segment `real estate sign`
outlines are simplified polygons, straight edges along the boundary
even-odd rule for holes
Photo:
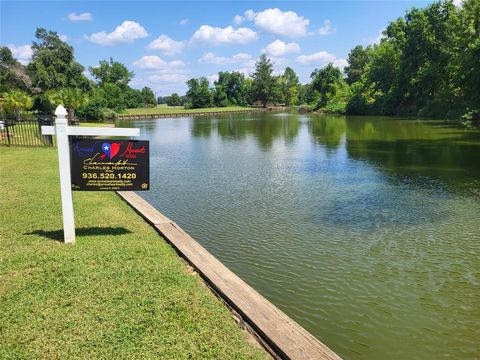
[[[72,190],[83,191],[140,191],[149,190],[149,141],[106,139],[85,139],[72,137],[70,140],[70,160],[71,182]]]

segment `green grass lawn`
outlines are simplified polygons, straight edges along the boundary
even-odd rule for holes
[[[91,122],[79,122],[79,126],[84,127],[115,127],[115,124],[111,123],[107,123]]]
[[[74,192],[74,200],[77,241],[76,245],[66,245],[58,241],[63,237],[56,149],[50,148],[0,148],[0,359],[132,359],[162,358],[167,359],[205,359],[266,358],[267,356],[236,323],[226,306],[210,292],[203,282],[162,238],[113,192]]]
[[[244,110],[255,109],[251,107],[230,106],[232,107],[220,107],[197,109],[185,109],[182,107],[178,107],[174,108],[161,106],[162,107],[148,108],[143,108],[127,109],[121,114],[137,115],[141,115],[145,114],[149,115],[156,114],[169,114],[192,113],[219,112],[233,111],[238,110]]]

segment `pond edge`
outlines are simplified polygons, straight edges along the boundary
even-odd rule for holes
[[[144,199],[132,191],[117,191],[118,195],[151,225],[199,274],[216,295],[220,297],[240,319],[240,324],[247,328],[267,351],[276,358],[287,359],[316,359],[337,360],[341,359],[339,356],[283,312],[256,291],[231,271],[191,237],[175,223],[162,214]]]

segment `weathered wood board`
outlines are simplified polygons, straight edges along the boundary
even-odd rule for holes
[[[335,353],[256,291],[226,267],[177,225],[163,215],[142,198],[133,192],[118,192],[120,196],[151,224],[155,227],[160,234],[188,261],[229,306],[242,317],[245,322],[254,330],[259,338],[268,345],[269,350],[274,352],[277,357],[288,359],[320,359],[337,360],[341,358]]]

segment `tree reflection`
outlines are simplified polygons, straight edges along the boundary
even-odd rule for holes
[[[244,139],[250,136],[256,139],[258,143],[263,150],[268,150],[272,145],[275,140],[280,139],[287,141],[292,141],[297,137],[300,125],[297,115],[283,114],[279,114],[260,113],[255,115],[243,116],[233,115],[220,118],[210,119],[194,119],[193,122],[191,132],[194,137],[210,137],[214,131],[221,138],[225,140],[239,140]]]
[[[451,184],[463,184],[479,178],[480,174],[480,133],[456,128],[448,124],[437,122],[406,120],[397,120],[389,118],[363,117],[352,117],[347,119],[346,147],[349,157],[353,159],[367,161],[377,166],[383,171],[398,179],[406,176],[410,177],[414,176],[433,179],[440,179]]]
[[[328,149],[333,149],[337,148],[341,141],[342,136],[345,134],[347,127],[346,116],[327,116],[319,115],[317,116],[312,116],[311,120],[308,123],[309,129],[313,142],[320,145],[325,145]]]
[[[351,159],[367,161],[373,164],[383,171],[399,178],[403,176],[419,176],[439,178],[450,181],[461,182],[470,179],[478,179],[480,175],[480,133],[457,128],[449,123],[438,121],[415,120],[360,116],[356,117],[317,115],[276,114],[267,112],[247,115],[235,115],[212,118],[197,118],[192,120],[191,133],[194,137],[210,137],[214,134],[225,140],[238,141],[252,136],[263,151],[268,151],[276,140],[291,142],[296,140],[302,126],[306,126],[312,142],[333,151],[338,149],[344,138],[347,154]]]

